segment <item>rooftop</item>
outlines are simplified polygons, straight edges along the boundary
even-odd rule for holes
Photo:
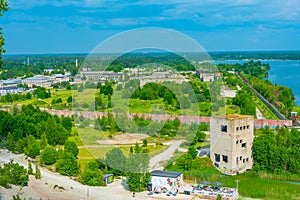
[[[172,178],[176,178],[182,174],[182,172],[178,172],[166,171],[159,170],[155,170],[151,172],[151,175],[154,176],[167,177]]]
[[[233,114],[228,114],[225,116],[213,116],[213,118],[229,119],[250,119],[254,120],[253,116],[247,115]]]
[[[49,80],[45,77],[41,76],[33,76],[35,77],[31,77],[24,79],[27,80]]]

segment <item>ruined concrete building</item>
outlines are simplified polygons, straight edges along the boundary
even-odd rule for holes
[[[221,117],[212,117],[210,123],[210,158],[214,164],[222,173],[230,175],[234,175],[245,172],[247,170],[252,168],[253,163],[252,152],[252,148],[254,136],[254,118],[250,116],[232,114]]]

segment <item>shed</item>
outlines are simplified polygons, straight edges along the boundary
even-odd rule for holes
[[[175,192],[179,186],[180,188],[181,184],[182,186],[183,176],[182,172],[165,171],[159,170],[155,170],[151,172],[151,176],[152,190],[155,191],[160,190],[158,191],[165,189],[170,192]]]
[[[113,182],[113,176],[115,175],[111,174],[104,174],[104,180],[106,184],[109,184]]]

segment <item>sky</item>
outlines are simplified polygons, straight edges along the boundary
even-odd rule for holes
[[[5,47],[7,54],[34,54],[57,53],[88,53],[101,42],[115,34],[136,28],[155,27],[173,29],[187,35],[195,40],[208,51],[223,51],[286,50],[300,50],[300,0],[174,0],[58,0],[8,0],[10,9],[0,20],[0,24],[5,40]]]

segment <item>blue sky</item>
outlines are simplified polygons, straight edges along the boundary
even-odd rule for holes
[[[127,30],[144,27],[157,27],[174,29],[188,35],[197,41],[207,50],[288,50],[300,50],[300,0],[174,0],[136,0],[131,1],[119,0],[9,0],[10,9],[0,20],[2,31],[6,40],[5,48],[8,54],[29,53],[81,53],[90,52],[97,44],[116,33]]]

